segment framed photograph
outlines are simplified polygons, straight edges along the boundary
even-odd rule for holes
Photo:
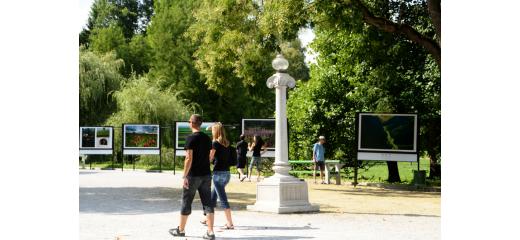
[[[253,143],[253,137],[258,134],[263,140],[266,144],[268,150],[275,150],[275,119],[242,119],[242,132],[245,136],[245,140],[249,143]]]
[[[189,122],[176,122],[176,146],[176,150],[184,150],[185,145],[187,136],[191,134],[192,134],[192,132],[189,126]],[[214,124],[216,123],[212,122],[204,122],[201,126],[201,131],[205,133],[212,139],[212,130],[207,128],[210,127]]]
[[[80,127],[80,140],[79,138],[80,146],[80,154],[92,155],[99,154],[99,155],[112,154],[113,150],[113,127],[99,126],[95,126],[93,127]]]
[[[379,113],[358,113],[357,124],[358,160],[365,160],[400,161],[417,161],[418,149],[418,114],[401,114]]]
[[[123,147],[129,149],[133,148],[146,149],[146,148],[151,149],[158,149],[159,147],[160,128],[159,125],[132,124],[125,124],[123,130],[124,140]]]
[[[160,126],[156,124],[123,124],[123,154],[128,155],[153,154],[160,154]]]

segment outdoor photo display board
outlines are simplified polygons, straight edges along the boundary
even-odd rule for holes
[[[266,148],[269,150],[275,150],[275,119],[242,119],[242,134],[244,134],[246,142],[253,143],[253,137],[258,134],[266,144]]]
[[[160,126],[152,124],[123,124],[123,154],[128,155],[155,154],[160,154]]]
[[[175,138],[176,147],[175,145],[176,151],[178,156],[183,156],[185,155],[184,146],[185,148],[186,139],[188,135],[192,134],[192,132],[189,126],[189,122],[176,122],[176,140]],[[212,140],[212,133],[211,129],[206,129],[216,123],[212,122],[203,122],[201,126],[200,131],[206,133]]]
[[[80,127],[80,154],[91,155],[109,155],[113,153],[113,127]]]
[[[357,120],[358,160],[394,161],[417,161],[418,157],[418,119],[417,114],[398,114],[376,113],[359,113]]]

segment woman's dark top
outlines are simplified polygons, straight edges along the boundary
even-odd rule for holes
[[[237,152],[238,160],[241,160],[246,158],[247,150],[248,152],[247,146],[247,142],[243,140],[242,140],[238,142],[236,146]]]
[[[222,145],[218,142],[217,141],[213,141],[212,145],[212,149],[216,150],[213,161],[214,166],[213,171],[229,171],[230,167],[229,164],[230,154],[230,150],[229,148]]]
[[[251,156],[255,157],[259,157],[262,155],[260,154],[263,144],[264,146],[264,142],[262,141],[260,141],[254,144],[256,145],[253,148],[253,155]]]

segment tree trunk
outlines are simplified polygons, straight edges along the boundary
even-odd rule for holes
[[[429,177],[430,179],[439,178],[440,180],[441,176],[441,166],[438,162],[436,154],[428,154],[430,159],[430,170]]]
[[[397,162],[393,161],[387,161],[388,173],[388,182],[393,183],[397,182],[401,182],[398,169],[398,165]]]

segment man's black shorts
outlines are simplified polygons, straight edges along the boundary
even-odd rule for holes
[[[319,169],[321,170],[325,170],[325,162],[323,161],[316,161],[315,164],[315,170]]]
[[[214,209],[211,205],[211,175],[206,176],[189,176],[187,177],[189,184],[189,189],[183,188],[182,196],[182,200],[181,215],[191,215],[191,206],[195,195],[198,190],[205,214],[210,213],[214,213]]]

